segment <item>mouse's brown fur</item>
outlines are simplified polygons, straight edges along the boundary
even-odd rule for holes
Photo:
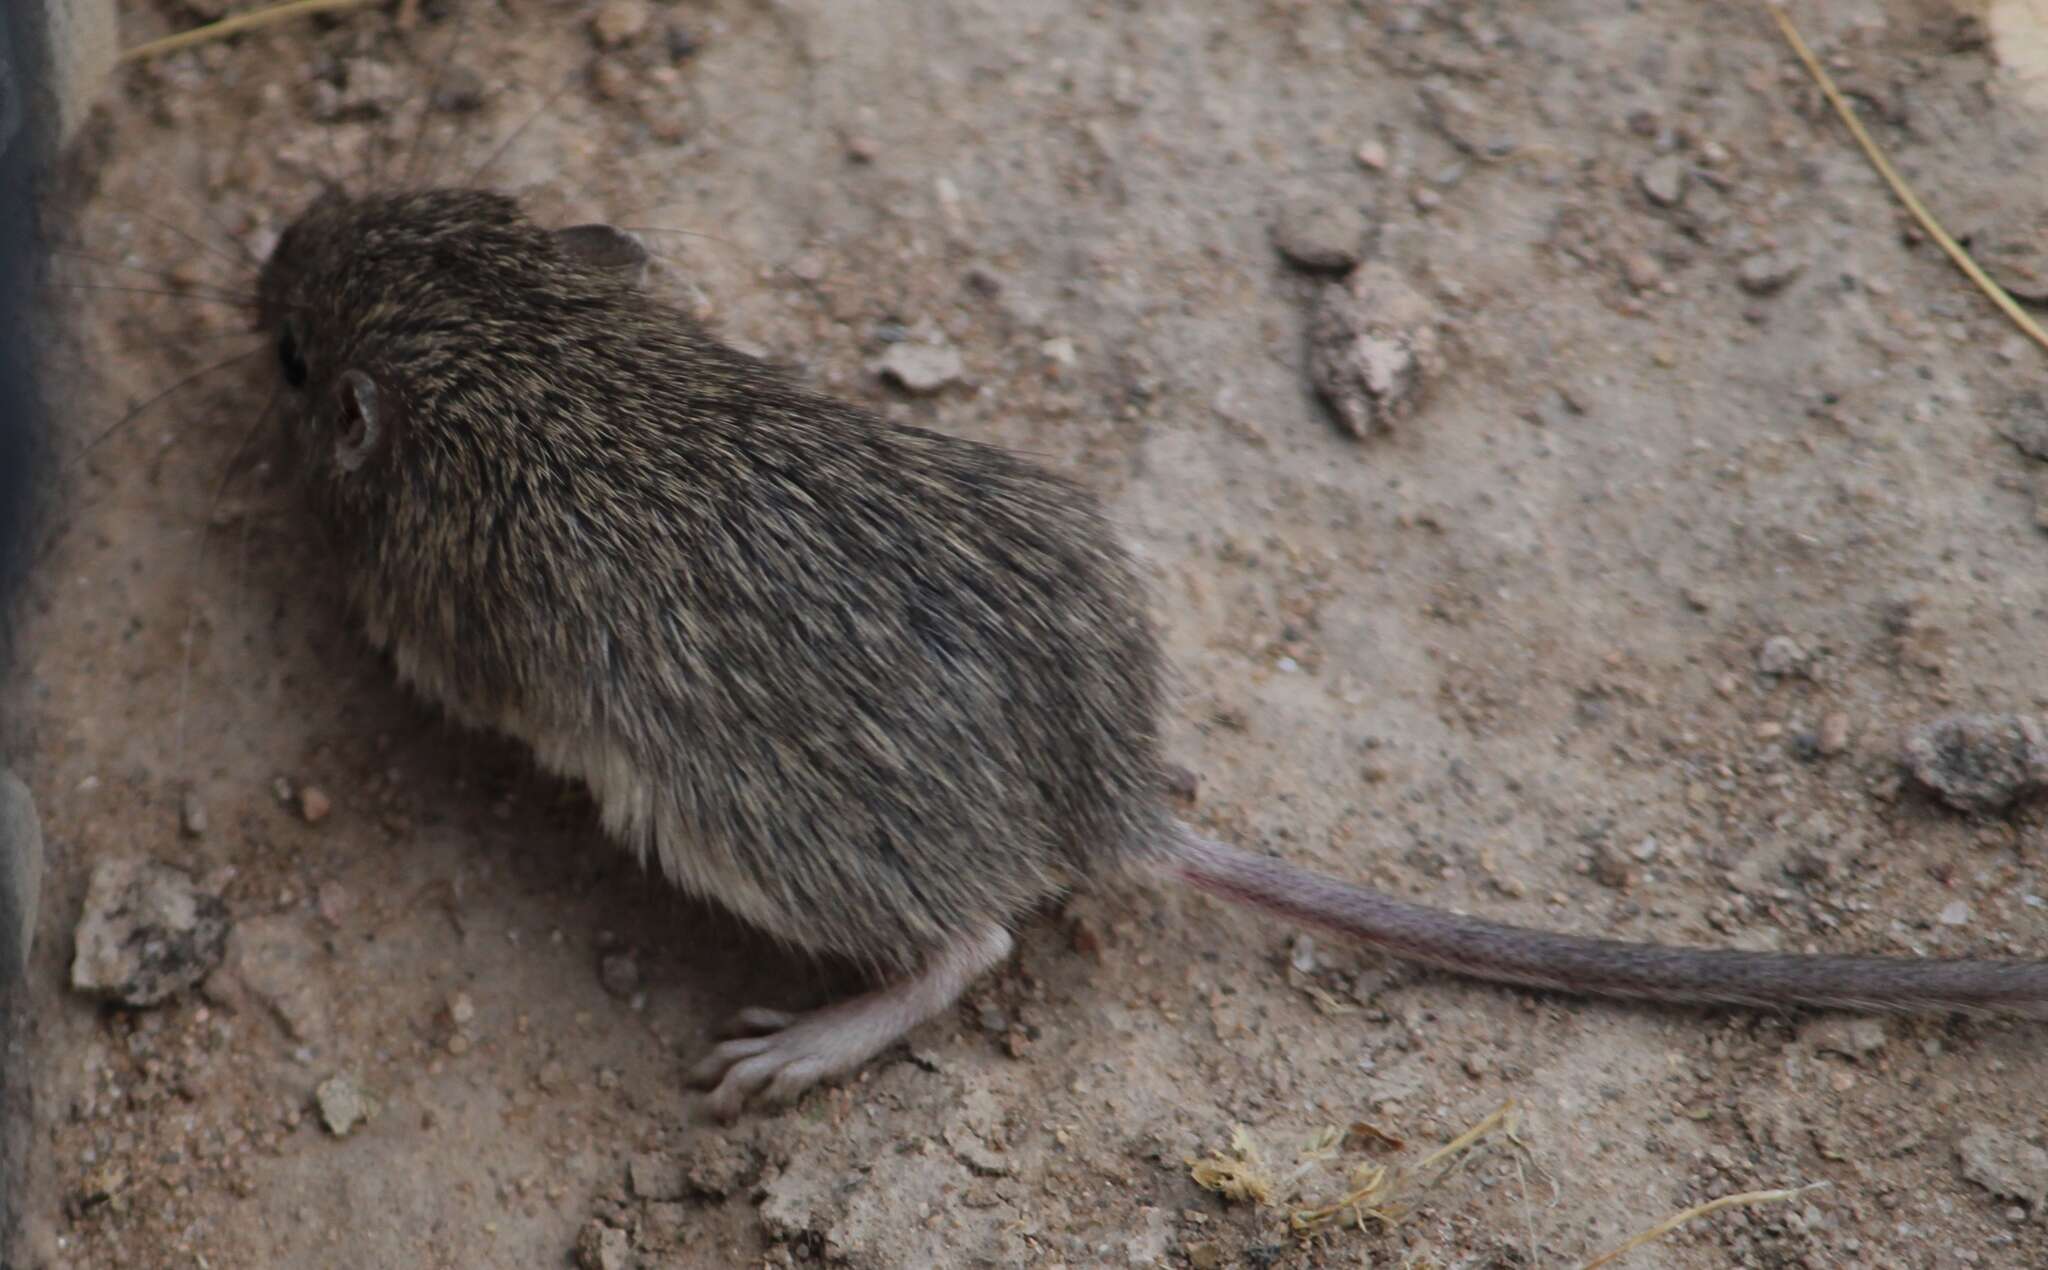
[[[759,1093],[778,1098],[853,1067],[947,1003],[1008,951],[1010,923],[1057,890],[1132,864],[1391,952],[1503,983],[1666,1001],[2039,1012],[2048,1004],[2048,963],[1813,957],[1670,948],[1532,932],[1427,909],[1197,837],[1162,811],[1156,737],[1161,668],[1133,569],[1083,490],[999,449],[896,424],[815,393],[724,345],[638,288],[631,240],[599,225],[546,232],[501,196],[462,190],[323,200],[289,229],[262,270],[259,306],[294,404],[286,423],[316,510],[343,554],[349,597],[407,680],[465,720],[523,737],[547,766],[589,782],[612,832],[679,882],[803,948],[860,958],[894,979],[874,992],[802,1017],[753,1010],[697,1072],[723,1115]]]
[[[295,430],[314,504],[343,553],[349,597],[406,679],[461,718],[527,739],[547,766],[590,782],[610,829],[680,882],[799,945],[905,971],[946,940],[1001,922],[1123,855],[1161,840],[1155,731],[1161,671],[1130,567],[1084,490],[998,449],[899,425],[799,387],[773,368],[729,349],[607,268],[589,266],[496,194],[444,191],[321,202],[284,234],[259,280],[264,325],[288,335],[305,367]],[[389,436],[354,472],[333,460],[336,379],[349,367],[374,380]]]

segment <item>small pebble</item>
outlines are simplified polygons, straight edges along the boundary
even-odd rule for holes
[[[333,925],[340,925],[344,918],[353,910],[354,900],[347,888],[337,881],[328,880],[320,883],[315,890],[315,909],[322,919]]]
[[[592,1218],[579,1232],[576,1243],[576,1259],[579,1270],[631,1270],[633,1263],[630,1238],[627,1232]]]
[[[2000,413],[1999,433],[2024,455],[2037,460],[2048,461],[2048,399],[2040,392],[2027,391],[2018,394],[2005,404]]]
[[[1183,1251],[1192,1270],[1221,1270],[1225,1264],[1225,1254],[1221,1245],[1213,1241],[1203,1241],[1184,1245]]]
[[[614,997],[623,1000],[632,997],[641,987],[641,972],[634,954],[629,951],[609,954],[600,959],[600,981],[605,990]]]
[[[1821,754],[1831,756],[1842,753],[1848,746],[1851,723],[1847,712],[1836,711],[1828,714],[1821,720],[1816,746]]]
[[[1781,635],[1768,638],[1760,647],[1757,656],[1758,669],[1766,675],[1781,676],[1795,673],[1803,668],[1807,659],[1807,653],[1800,644],[1788,636]]]
[[[1660,849],[1660,844],[1654,836],[1645,836],[1630,853],[1637,861],[1647,863],[1653,860],[1658,856]]]
[[[608,0],[598,10],[591,22],[592,33],[601,48],[617,48],[638,38],[648,26],[650,13],[646,0]]]
[[[474,1020],[476,1012],[472,999],[466,993],[458,992],[451,997],[449,1003],[449,1014],[452,1021],[457,1027],[464,1027]]]
[[[75,990],[131,1007],[151,1006],[199,982],[219,964],[227,943],[229,925],[226,907],[218,896],[202,891],[184,871],[143,858],[126,857],[101,860],[94,867],[75,934],[71,981]]]
[[[1594,879],[1602,885],[1614,890],[1626,890],[1634,883],[1635,873],[1627,857],[1616,851],[1610,844],[1602,843],[1593,849],[1591,864]]]
[[[332,812],[332,800],[321,788],[314,786],[306,786],[299,793],[299,804],[302,817],[309,824],[316,824],[324,820]]]
[[[1433,76],[1419,84],[1417,91],[1427,117],[1440,133],[1459,150],[1477,157],[1499,157],[1513,152],[1515,145],[1512,139],[1497,131],[1487,122],[1474,100],[1439,76]]]
[[[628,1161],[628,1182],[632,1193],[639,1198],[649,1200],[673,1200],[682,1198],[685,1193],[684,1172],[679,1162],[670,1156],[651,1153],[642,1153],[631,1156]]]
[[[1364,256],[1371,227],[1363,212],[1356,206],[1339,198],[1303,194],[1282,204],[1273,228],[1274,244],[1285,257],[1300,268],[1315,271],[1341,271],[1356,265]]]
[[[1642,293],[1653,291],[1660,287],[1664,279],[1663,270],[1654,257],[1647,252],[1633,251],[1623,256],[1622,267],[1625,281],[1635,292]]]
[[[1387,166],[1389,158],[1386,146],[1378,140],[1369,140],[1359,146],[1355,156],[1358,163],[1369,171],[1378,172],[1383,171]]]
[[[1943,926],[1958,927],[1967,925],[1972,917],[1972,909],[1966,901],[1956,900],[1945,906],[1938,915],[1938,920]]]
[[[2048,733],[2036,717],[2016,715],[1954,715],[1914,727],[1905,738],[1903,760],[1913,778],[1955,809],[1978,814],[1996,813],[2037,792],[2048,777]]]
[[[1890,1036],[1888,1024],[1881,1018],[1850,1018],[1838,1015],[1821,1015],[1800,1028],[1802,1040],[1816,1053],[1834,1053],[1861,1060],[1877,1053],[1888,1043]]]
[[[915,395],[931,394],[958,380],[964,369],[960,354],[950,346],[904,341],[891,345],[885,354],[873,363],[874,372]]]
[[[1295,971],[1305,975],[1314,973],[1317,967],[1317,961],[1315,945],[1312,937],[1304,932],[1294,936],[1290,946],[1290,964]]]
[[[1390,265],[1368,262],[1357,267],[1345,280],[1323,287],[1310,314],[1309,369],[1312,382],[1345,431],[1361,439],[1412,417],[1425,398],[1428,385],[1442,368],[1436,307]]]
[[[2048,303],[2048,212],[2029,206],[2017,216],[2008,216],[2001,222],[1976,227],[1969,238],[1972,256],[1988,276],[2017,298],[2032,303]]]
[[[180,829],[184,836],[197,839],[206,833],[209,823],[205,806],[196,791],[188,790],[180,797]]]
[[[2038,1210],[2048,1198],[2048,1152],[2007,1130],[1987,1125],[1976,1125],[1958,1140],[1956,1149],[1961,1173],[1965,1178],[1988,1191],[1994,1198],[2018,1200]]]
[[[1681,203],[1686,193],[1688,174],[1685,164],[1677,155],[1665,155],[1649,162],[1640,169],[1637,175],[1638,184],[1649,201],[1660,207],[1675,207]]]
[[[365,1092],[353,1074],[339,1072],[316,1088],[315,1098],[322,1121],[328,1131],[338,1137],[347,1136],[355,1126],[366,1121],[375,1114],[375,1103]]]
[[[1747,257],[1738,268],[1738,282],[1743,289],[1754,295],[1770,295],[1784,288],[1802,271],[1803,266],[1782,252],[1766,251]]]

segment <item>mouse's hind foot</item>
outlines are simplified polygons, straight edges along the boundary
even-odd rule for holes
[[[781,1104],[818,1082],[853,1071],[919,1024],[953,1004],[967,985],[1001,961],[1011,951],[1012,937],[998,926],[942,946],[915,975],[830,1006],[800,1015],[758,1008],[740,1011],[720,1034],[727,1036],[690,1072],[690,1084],[710,1090],[706,1105],[712,1115],[730,1122],[748,1102]]]

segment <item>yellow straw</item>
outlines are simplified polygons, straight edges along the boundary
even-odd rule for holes
[[[1940,226],[1880,151],[1776,0],[1766,0],[1766,4],[1784,37],[1818,84],[1875,168],[1928,235],[1935,240],[1958,267],[2028,336],[2044,349],[2048,349],[2048,334],[2018,305],[2006,291],[1984,273],[1971,256]]]
[[[117,60],[125,63],[134,62],[240,32],[270,25],[313,13],[360,7],[372,0],[292,0],[255,11],[236,15],[174,35],[147,42],[124,51]]]

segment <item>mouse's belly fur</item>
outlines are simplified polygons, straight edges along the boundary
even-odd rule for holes
[[[467,726],[500,732],[526,744],[543,769],[587,786],[609,836],[644,864],[651,858],[668,880],[796,948],[846,957],[882,972],[913,970],[928,953],[993,926],[1009,927],[1023,912],[1090,876],[1122,867],[1161,837],[1147,816],[1136,817],[1137,826],[1063,851],[1030,824],[1021,821],[1000,834],[941,844],[951,858],[946,868],[925,866],[892,876],[878,859],[848,863],[844,846],[818,848],[797,833],[756,837],[703,833],[689,824],[681,789],[694,781],[691,753],[647,753],[645,746],[583,726],[561,726],[519,709],[488,706],[463,691],[461,677],[425,642],[394,638],[372,621],[369,636],[390,653],[401,681]]]
[[[792,914],[726,853],[689,848],[687,836],[674,824],[664,824],[657,779],[626,745],[605,736],[546,727],[516,711],[490,712],[471,703],[434,659],[410,641],[381,638],[372,630],[372,641],[389,649],[401,681],[469,727],[498,731],[528,745],[539,765],[554,775],[583,783],[596,804],[606,833],[646,864],[650,855],[669,881],[698,896],[711,899],[762,930],[804,948],[816,947],[816,933],[791,920]]]

